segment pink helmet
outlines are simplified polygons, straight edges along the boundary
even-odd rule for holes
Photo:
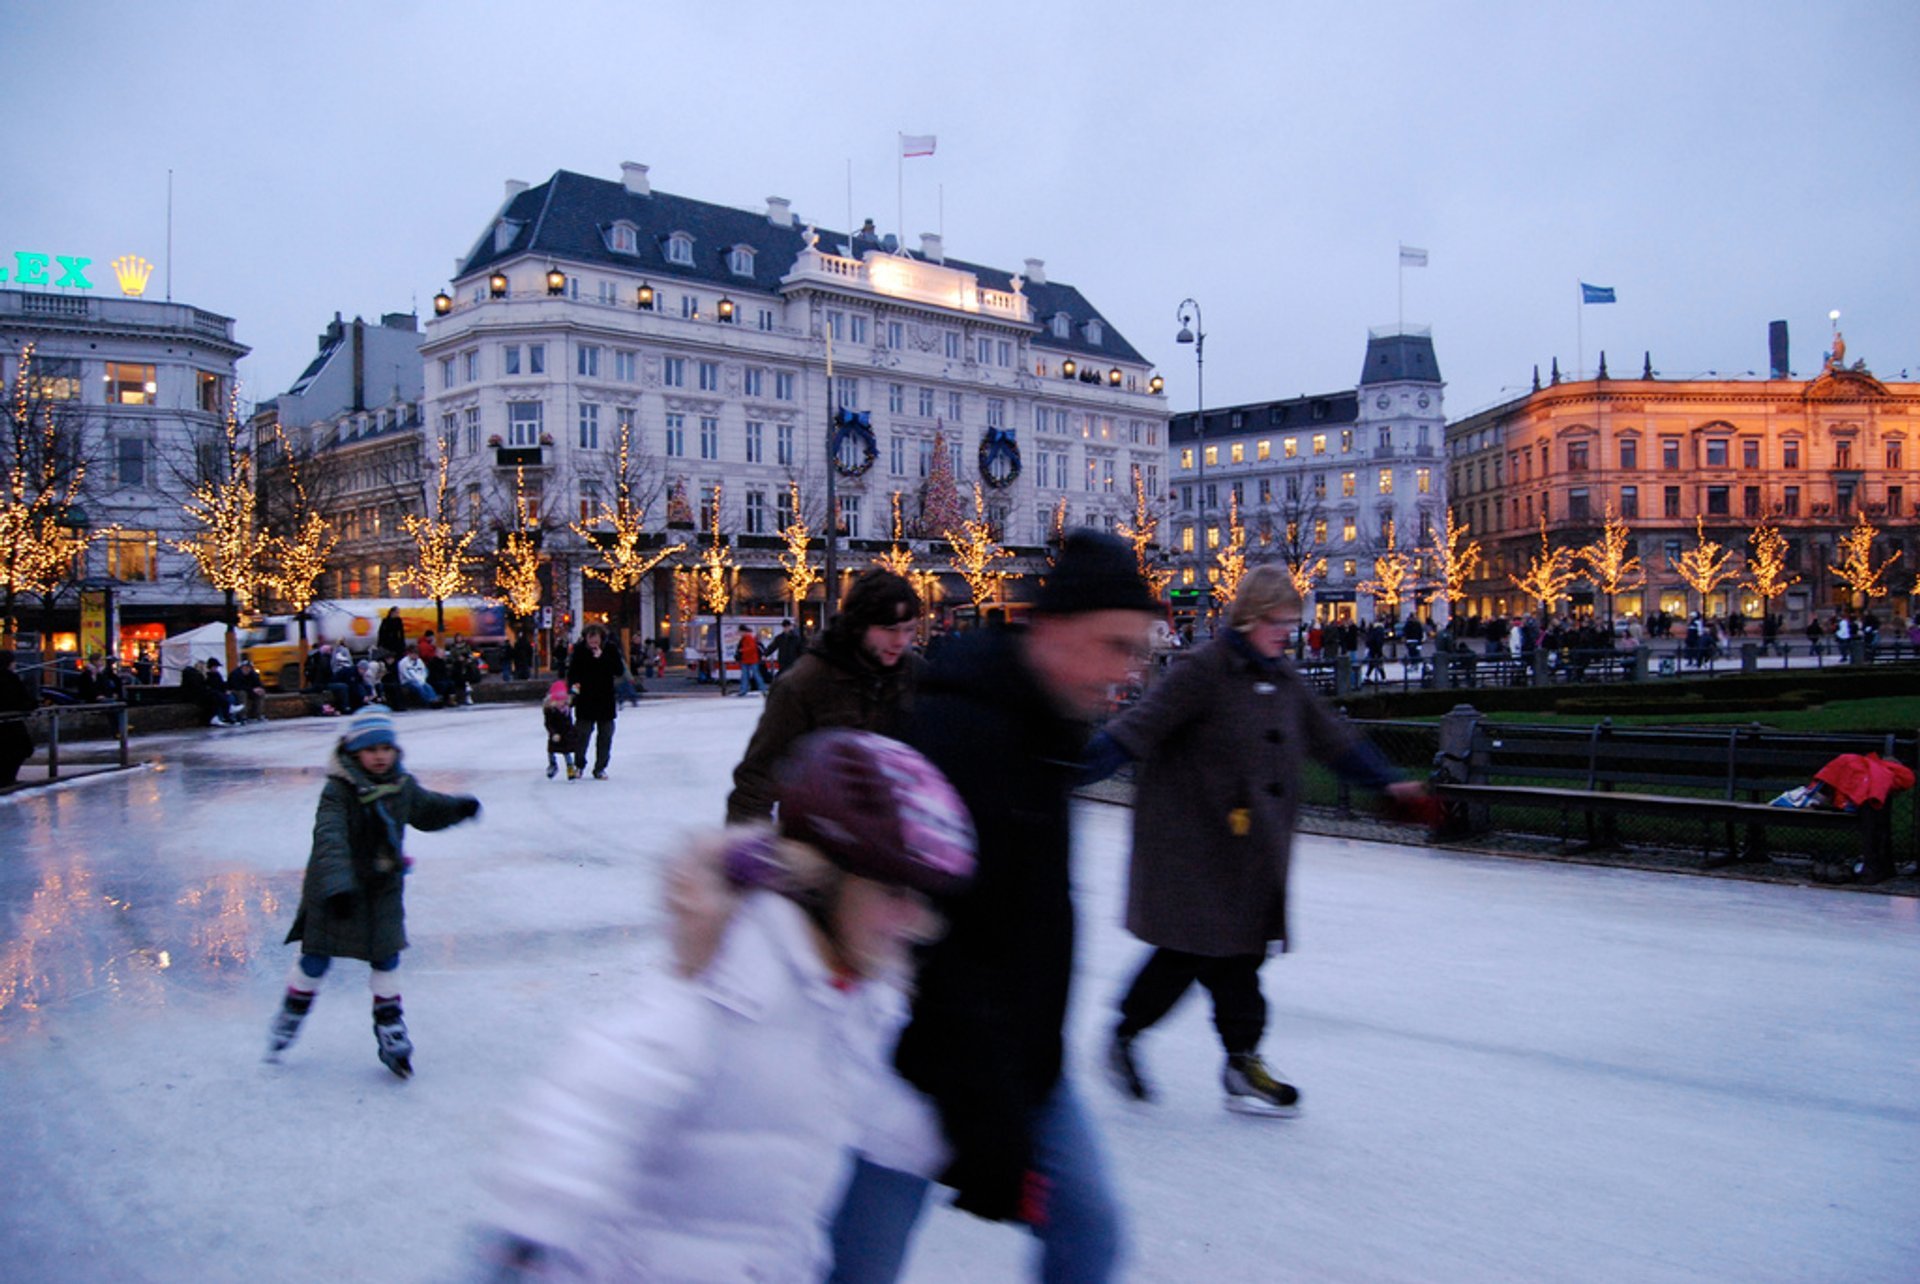
[[[564,680],[558,680],[551,684],[546,698],[551,701],[568,698],[570,693],[568,685]]]
[[[813,845],[837,865],[856,875],[938,896],[958,893],[971,881],[975,867],[975,832],[969,813],[953,787],[932,763],[908,746],[872,732],[832,729],[810,734],[795,745],[779,774],[780,827],[785,836]]]

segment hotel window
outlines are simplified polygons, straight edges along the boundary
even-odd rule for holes
[[[1743,439],[1741,444],[1742,448],[1742,467],[1747,470],[1758,470],[1761,465],[1761,456],[1760,441],[1753,439]]]
[[[122,436],[115,440],[115,482],[118,487],[144,487],[147,483],[147,453],[145,440],[137,436]]]
[[[156,531],[123,529],[116,528],[108,532],[106,540],[107,572],[110,578],[124,582],[154,582],[157,578],[158,540]]]
[[[992,347],[992,340],[982,337],[976,339],[976,360],[978,364],[986,365],[991,363]]]
[[[1232,463],[1239,464],[1244,462],[1244,443],[1233,443],[1230,447],[1230,459]]]
[[[1312,454],[1317,456],[1326,454],[1326,436],[1323,434],[1315,434],[1312,438]]]
[[[1206,545],[1209,550],[1217,549],[1220,545],[1220,528],[1216,525],[1209,525],[1206,530]]]
[[[962,352],[962,344],[961,335],[955,331],[948,331],[943,334],[943,348],[945,357],[950,360],[960,360]]]
[[[1256,452],[1256,459],[1260,462],[1270,461],[1271,455],[1271,442],[1267,440],[1262,440],[1257,443]]]
[[[1282,454],[1285,459],[1292,459],[1297,457],[1298,451],[1298,442],[1296,438],[1289,437],[1282,440]]]
[[[935,391],[928,388],[920,388],[917,395],[918,413],[922,418],[933,418],[935,414]]]
[[[579,407],[578,427],[579,433],[578,440],[581,449],[599,449],[599,415],[600,407],[596,404],[582,402]]]
[[[1729,460],[1729,442],[1724,439],[1709,439],[1706,444],[1706,466],[1714,468],[1724,468],[1728,466]]]
[[[1757,486],[1746,486],[1743,491],[1743,515],[1750,518],[1759,517],[1761,513],[1761,489]]]
[[[1887,441],[1885,449],[1886,468],[1890,470],[1897,470],[1903,468],[1903,442],[1897,439]]]
[[[748,397],[759,398],[764,396],[764,370],[756,367],[747,367],[743,372],[743,394]]]
[[[905,476],[906,440],[896,433],[889,437],[889,474],[895,476]],[[1040,458],[1040,476],[1044,484],[1045,468],[1045,457],[1043,452]]]
[[[1782,513],[1787,516],[1798,516],[1800,512],[1800,488],[1796,486],[1785,486],[1782,493]]]
[[[1005,424],[1005,400],[998,398],[986,398],[986,425],[991,428],[1003,428]]]
[[[794,461],[794,427],[790,424],[778,424],[776,428],[776,464],[780,466],[791,466]]]
[[[1422,467],[1416,470],[1416,491],[1420,494],[1427,494],[1431,492],[1431,469]]]
[[[1357,571],[1357,564],[1355,559],[1351,558],[1347,558],[1342,560],[1342,572],[1344,577],[1350,579],[1356,575]]]
[[[1681,466],[1680,443],[1677,438],[1662,438],[1661,442],[1662,460],[1662,469],[1668,471],[1677,471]]]
[[[1188,526],[1181,529],[1180,535],[1182,552],[1192,552],[1195,548],[1194,528]]]
[[[1192,448],[1186,447],[1180,449],[1179,465],[1182,470],[1191,470],[1194,466],[1194,452]]]
[[[1638,487],[1630,485],[1620,487],[1620,515],[1624,518],[1638,518],[1639,514],[1638,495]]]
[[[1387,495],[1393,493],[1393,474],[1391,469],[1387,468],[1378,469],[1377,488],[1379,494]]]
[[[460,381],[453,371],[453,357],[441,357],[440,362],[440,387],[450,388]]]
[[[904,332],[903,323],[896,321],[888,321],[886,325],[886,338],[888,347],[897,350],[904,347]]]
[[[1852,451],[1852,441],[1843,439],[1834,442],[1834,468],[1844,470],[1853,468]]]
[[[662,359],[662,376],[664,387],[685,388],[686,359],[682,357],[669,356]]]
[[[1663,516],[1671,518],[1681,517],[1681,488],[1677,486],[1666,486],[1663,492]]]
[[[704,460],[717,460],[719,456],[719,425],[717,417],[709,416],[701,416],[699,420],[699,435],[700,457]]]
[[[758,329],[764,332],[771,332],[775,327],[775,314],[771,309],[761,308],[758,312]]]
[[[1725,486],[1710,486],[1706,492],[1706,514],[1717,516],[1725,516],[1730,514],[1730,499],[1729,488]]]
[[[898,415],[904,413],[905,397],[904,385],[894,383],[888,385],[888,409],[890,413]]]
[[[478,407],[469,407],[462,411],[467,453],[473,454],[480,450],[480,412]]]
[[[1588,470],[1589,462],[1589,444],[1585,442],[1574,442],[1567,445],[1567,468],[1569,472],[1584,472]]]
[[[64,401],[79,400],[81,396],[82,368],[81,361],[76,358],[35,357],[31,367],[32,396],[43,401]],[[218,411],[221,407],[217,404],[202,408]]]
[[[478,368],[478,349],[469,350],[462,354],[464,373],[464,380],[469,383],[477,381],[479,377]]]
[[[1272,487],[1270,478],[1261,477],[1258,486],[1259,499],[1262,504],[1269,504],[1272,499]]]
[[[858,344],[867,344],[869,339],[869,318],[863,315],[851,314],[848,319],[849,341]]]
[[[715,485],[701,488],[699,508],[699,529],[703,532],[711,532],[716,524],[716,517],[724,517],[715,511],[719,506],[720,487]]]
[[[745,423],[745,458],[748,463],[763,463],[764,423],[750,420]]]
[[[1327,488],[1326,481],[1326,476],[1323,472],[1313,476],[1313,497],[1317,500],[1325,500]]]
[[[637,372],[637,353],[626,350],[616,350],[614,354],[614,377],[618,382],[636,382]]]
[[[1571,488],[1568,497],[1568,519],[1576,521],[1584,521],[1590,516],[1589,493],[1586,488]]]
[[[157,392],[154,365],[108,361],[105,366],[106,402],[111,405],[146,405],[155,403]]]
[[[600,505],[600,496],[598,486],[592,482],[583,481],[579,485],[578,491],[579,519],[582,524],[598,524]]]
[[[1219,461],[1217,446],[1205,446],[1203,452],[1204,463],[1210,466],[1217,465]]]
[[[746,534],[766,534],[767,505],[765,492],[751,489],[745,493]]]
[[[861,537],[861,519],[862,497],[858,495],[842,495],[838,500],[840,508],[841,528],[846,537],[852,539]]]
[[[545,369],[544,357],[545,349],[544,343],[535,343],[527,345],[527,374],[543,374]]]
[[[948,410],[947,418],[957,425],[962,421],[963,398],[959,392],[948,392]]]
[[[638,445],[633,435],[635,411],[631,408],[623,407],[616,409],[616,428],[620,432],[622,441]]]
[[[1354,497],[1357,492],[1357,474],[1352,471],[1346,471],[1341,474],[1340,492],[1343,497]]]
[[[681,297],[682,313],[683,319],[698,319],[700,312],[700,300],[698,295],[692,294],[686,294]]]
[[[223,408],[219,376],[205,372],[197,372],[197,397],[199,409],[211,413],[219,413]]]
[[[1637,439],[1627,438],[1619,441],[1619,465],[1622,470],[1637,470],[1638,444]]]
[[[693,240],[688,234],[676,232],[670,236],[666,244],[666,257],[669,262],[685,265],[692,265],[694,261]]]
[[[775,399],[782,401],[793,401],[795,397],[795,376],[790,372],[775,372]]]
[[[531,447],[539,444],[543,415],[543,403],[535,401],[509,402],[509,445],[513,447]]]
[[[685,415],[677,413],[670,413],[665,416],[665,455],[672,457],[683,457],[685,453]]]
[[[836,376],[834,380],[835,405],[840,408],[850,410],[859,409],[859,381],[856,377]]]
[[[1342,430],[1341,435],[1341,452],[1346,453],[1351,452],[1353,448],[1353,435],[1352,430]]]
[[[1357,538],[1357,520],[1350,516],[1343,519],[1342,524],[1342,541],[1350,543]]]
[[[698,390],[712,392],[718,391],[720,386],[720,368],[718,362],[700,361],[697,365]]]
[[[1064,451],[1055,455],[1055,477],[1054,484],[1056,488],[1065,489],[1067,482],[1066,476],[1068,461],[1068,455]],[[1188,488],[1190,500],[1191,488]]]
[[[1887,488],[1887,516],[1893,517],[1902,515],[1904,510],[1904,498],[1903,487],[1899,485],[1892,485]]]
[[[1328,533],[1328,524],[1326,518],[1319,518],[1314,520],[1313,539],[1316,545],[1323,544],[1327,541]]]
[[[777,491],[775,500],[776,520],[778,527],[783,530],[793,525],[795,520],[794,493],[790,488]]]
[[[521,373],[521,348],[517,345],[506,345],[502,350],[502,374],[508,376],[514,376]]]
[[[637,230],[634,225],[622,222],[614,225],[609,232],[609,247],[613,252],[632,255],[638,253],[638,243]]]
[[[599,377],[601,348],[594,345],[579,345],[577,350],[576,374],[581,377],[594,378]]]
[[[996,342],[996,354],[997,364],[1002,367],[1012,366],[1013,362],[1013,344],[1009,341],[1001,340]]]
[[[740,246],[730,251],[729,260],[730,271],[737,275],[752,276],[754,269],[754,252],[750,247]]]

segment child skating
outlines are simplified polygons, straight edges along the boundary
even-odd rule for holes
[[[395,973],[406,942],[402,883],[409,863],[402,848],[405,827],[436,831],[477,815],[481,806],[475,797],[430,792],[402,767],[391,714],[384,706],[367,706],[354,715],[338,745],[319,802],[300,904],[286,941],[302,943],[283,1001],[272,1023],[267,1059],[274,1062],[294,1041],[334,958],[345,957],[369,962],[373,1021],[380,1060],[400,1078],[410,1077],[413,1048],[404,1023]]]
[[[565,762],[568,780],[576,779],[579,773],[573,758],[576,731],[571,708],[571,695],[566,681],[556,681],[550,687],[542,706],[547,740],[547,778],[555,778],[560,762]]]

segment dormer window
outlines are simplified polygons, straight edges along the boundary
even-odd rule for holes
[[[524,224],[518,221],[504,218],[497,222],[494,229],[493,242],[494,254],[505,253],[513,244]]]
[[[1100,346],[1102,342],[1102,327],[1099,319],[1090,319],[1084,327],[1085,341],[1092,346]]]
[[[609,250],[617,254],[635,255],[639,254],[639,238],[638,229],[635,224],[623,220],[615,223],[607,229],[606,240]]]
[[[728,262],[730,271],[737,275],[749,277],[753,275],[755,252],[752,247],[745,245],[738,245],[729,251]]]
[[[1063,312],[1053,315],[1051,326],[1053,336],[1058,339],[1065,340],[1071,338],[1071,323],[1068,314]]]
[[[690,266],[694,263],[694,240],[689,234],[682,232],[675,232],[668,238],[665,248],[667,262]]]

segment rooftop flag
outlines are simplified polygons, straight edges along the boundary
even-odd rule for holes
[[[1580,287],[1583,304],[1612,304],[1616,302],[1616,293],[1614,287],[1603,287],[1581,282]]]
[[[1399,262],[1402,267],[1415,267],[1424,268],[1428,266],[1428,251],[1423,248],[1409,247],[1403,244],[1399,246]]]
[[[912,135],[900,134],[901,157],[906,158],[934,155],[936,147],[936,135]]]

